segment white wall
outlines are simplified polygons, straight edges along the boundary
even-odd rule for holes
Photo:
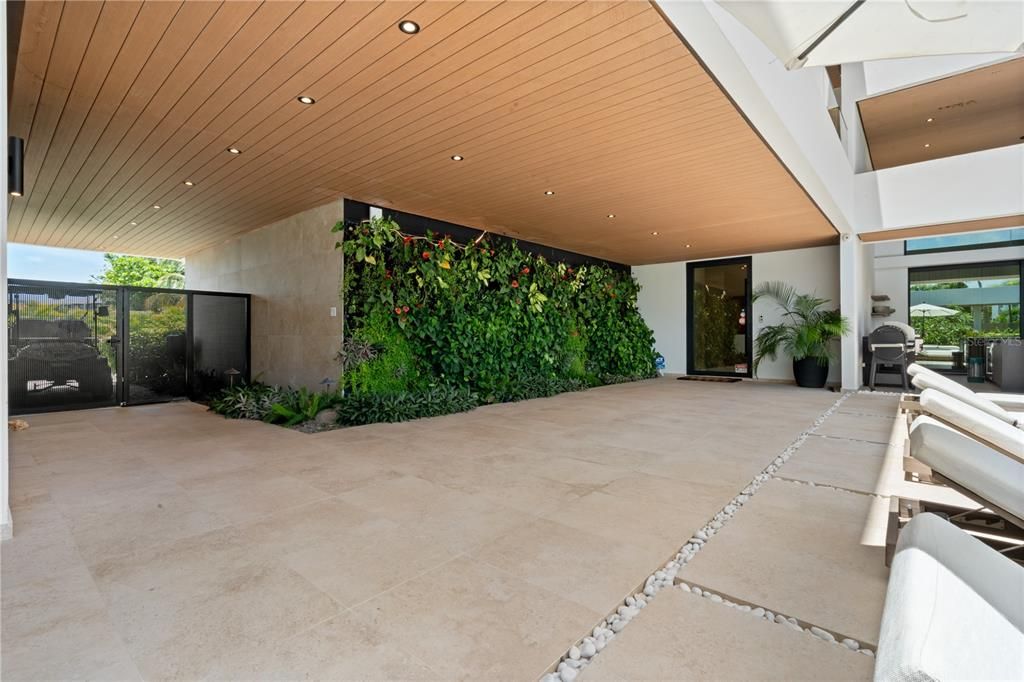
[[[638,302],[640,312],[655,333],[656,349],[666,358],[666,372],[682,374],[686,372],[686,261],[633,267],[633,273],[641,287]],[[790,284],[802,293],[814,293],[820,297],[830,299],[835,307],[839,307],[839,249],[835,246],[754,254],[751,265],[754,288],[764,281],[779,280]],[[757,378],[792,381],[792,364],[789,358],[780,357],[775,361],[763,361]],[[778,314],[767,301],[757,301],[752,312],[754,336],[764,325],[775,324],[780,320]],[[830,370],[830,381],[839,381],[840,369],[837,362]]]
[[[857,221],[858,232],[866,232],[1024,214],[1024,144],[1010,146],[890,168],[856,175]]]

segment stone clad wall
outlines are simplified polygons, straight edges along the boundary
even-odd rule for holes
[[[342,307],[339,295],[342,267],[342,253],[333,249],[338,235],[331,233],[331,227],[342,218],[342,201],[338,200],[244,234],[232,241],[186,256],[186,286],[191,289],[249,293],[253,295],[252,328],[252,376],[268,383],[316,388],[324,378],[338,380],[339,368],[334,359],[342,334]],[[330,316],[332,306],[337,309],[337,317]]]

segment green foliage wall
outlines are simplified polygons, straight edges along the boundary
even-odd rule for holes
[[[351,339],[375,344],[377,356],[344,374],[343,383],[353,395],[423,390],[443,384],[470,389],[487,402],[514,399],[526,384],[593,385],[654,375],[653,334],[639,314],[636,304],[638,286],[629,274],[602,265],[570,266],[533,255],[508,242],[491,244],[485,239],[463,246],[446,237],[404,235],[394,221],[377,218],[346,229],[342,243],[345,265],[343,291],[346,332]]]

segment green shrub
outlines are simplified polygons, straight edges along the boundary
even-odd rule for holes
[[[336,392],[314,392],[305,388],[281,390],[277,400],[270,406],[269,412],[262,419],[271,423],[280,423],[289,427],[314,419],[320,411],[333,407],[338,404],[341,399],[341,394]]]
[[[265,420],[272,412],[273,406],[285,399],[286,389],[257,382],[222,389],[212,397],[209,403],[210,410],[229,418],[242,419]]]
[[[480,402],[478,395],[468,389],[445,386],[437,386],[404,393],[356,394],[345,397],[337,406],[339,424],[351,426],[382,422],[397,422],[467,411],[477,406]]]
[[[371,311],[364,323],[344,345],[342,349],[363,346],[375,349],[372,353],[363,352],[358,362],[349,362],[342,378],[343,384],[352,394],[368,394],[399,393],[417,385],[421,381],[415,358],[407,340],[395,321],[379,308]]]

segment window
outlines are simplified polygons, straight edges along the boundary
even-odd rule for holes
[[[923,341],[923,348],[917,359],[922,364],[935,370],[964,371],[964,355],[967,343],[973,338],[1019,338],[1022,332],[1021,309],[1021,263],[1017,261],[910,269],[909,274],[909,321]]]
[[[910,239],[905,241],[905,254],[911,254],[998,247],[1018,245],[1024,244],[1024,227],[1007,229],[984,231],[962,234]]]

